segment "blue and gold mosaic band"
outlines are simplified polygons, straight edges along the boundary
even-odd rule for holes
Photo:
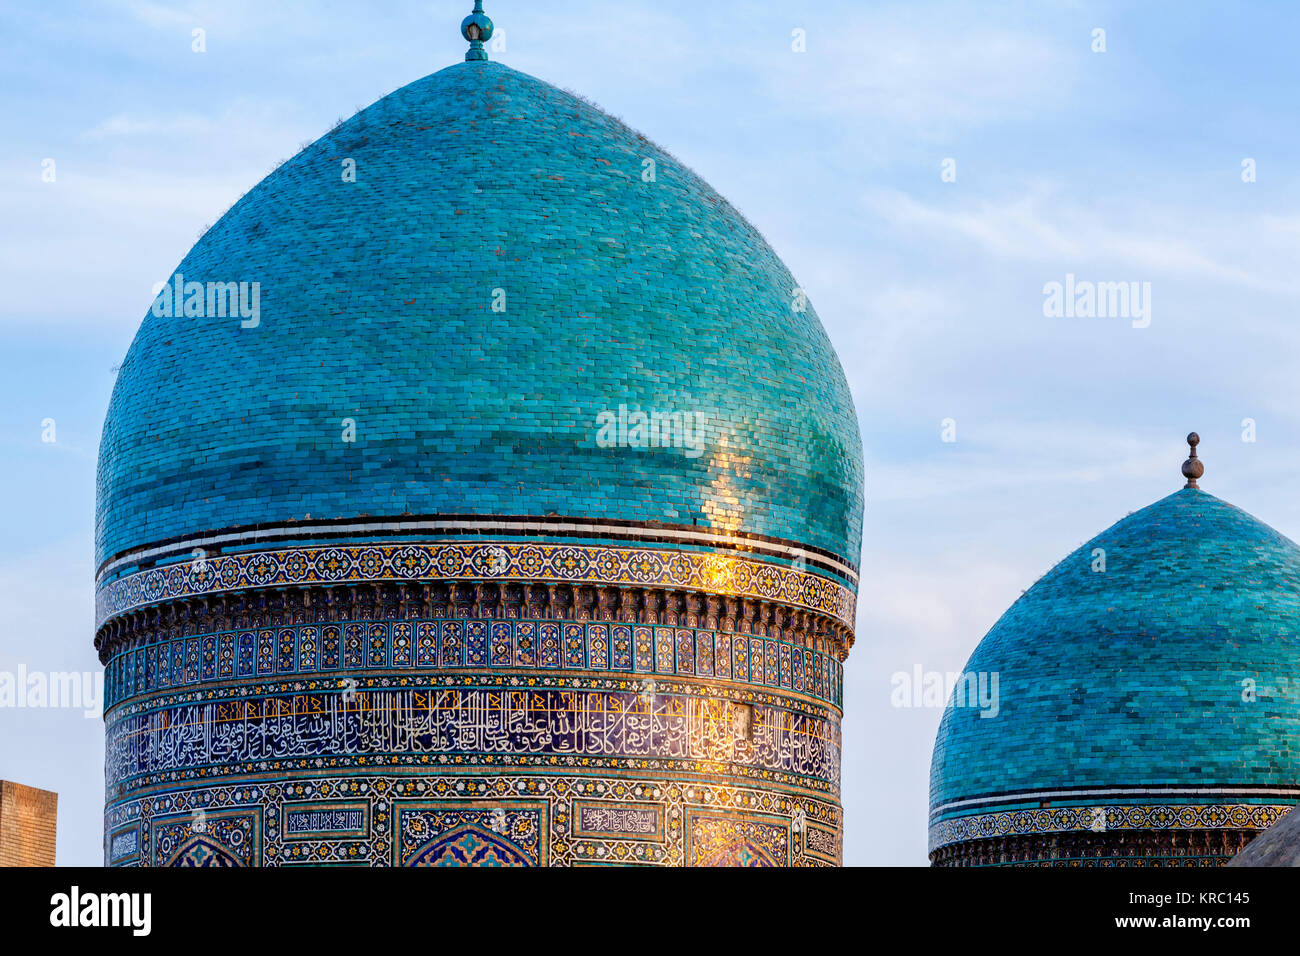
[[[441,866],[476,865],[828,866],[841,858],[842,814],[836,801],[768,785],[721,782],[667,774],[637,778],[608,773],[580,772],[569,774],[463,771],[434,774],[384,770],[339,775],[327,773],[306,777],[268,773],[237,783],[208,783],[110,803],[106,812],[108,865],[186,866],[350,865]],[[291,822],[308,813],[317,831],[305,835]]]
[[[1300,788],[1265,788],[1257,790],[1141,787],[1092,793],[1016,793],[983,802],[984,808],[952,808],[932,814],[929,830],[929,856],[935,866],[1221,866],[1300,801]]]
[[[535,543],[430,543],[414,542],[242,552],[194,558],[129,574],[101,584],[96,597],[97,624],[128,611],[169,600],[219,594],[231,591],[299,585],[423,580],[525,582],[685,588],[779,602],[832,616],[848,628],[854,623],[855,592],[842,583],[808,571],[715,552],[680,551],[645,548]]]
[[[1291,800],[1300,800],[1300,787],[1256,792],[1245,791],[1201,792],[1195,796],[1206,802],[1188,802],[1189,795],[1164,802],[1153,802],[1160,788],[1141,788],[1143,793],[1129,797],[1135,802],[1114,802],[1124,794],[1111,789],[1094,795],[1089,803],[1077,803],[1087,796],[1058,793],[1003,795],[995,803],[1015,809],[961,810],[940,811],[929,827],[929,848],[931,853],[957,843],[1051,834],[1082,833],[1102,834],[1120,831],[1240,830],[1255,833],[1268,827],[1295,805]],[[1073,801],[1075,805],[1060,805],[1065,801]]]
[[[333,673],[366,673],[384,670],[400,675],[437,669],[490,668],[493,672],[561,669],[712,678],[788,690],[842,707],[843,667],[835,656],[778,639],[706,629],[610,623],[500,620],[436,620],[428,621],[359,621],[232,630],[159,641],[119,652],[106,663],[106,706],[163,690],[201,685],[213,680],[298,676],[314,678]]]

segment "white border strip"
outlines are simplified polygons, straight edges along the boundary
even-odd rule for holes
[[[934,817],[953,810],[965,807],[1014,803],[1024,803],[1049,799],[1075,799],[1098,796],[1124,796],[1223,795],[1239,797],[1264,796],[1300,796],[1300,786],[1280,788],[1209,787],[1190,785],[1181,786],[1110,788],[1101,788],[1049,791],[1016,792],[950,802],[936,807],[930,811],[930,816]]]
[[[421,521],[385,520],[344,524],[307,523],[197,537],[130,552],[106,565],[96,576],[99,581],[121,567],[137,564],[160,556],[192,551],[196,548],[258,542],[265,539],[322,535],[387,532],[399,534],[412,531],[466,531],[544,535],[551,533],[575,532],[635,540],[639,537],[651,536],[707,544],[722,544],[772,551],[792,559],[804,559],[830,568],[856,585],[859,577],[854,570],[841,562],[824,554],[769,541],[711,532],[639,527],[632,525],[618,526],[579,522],[547,523],[527,521],[429,519]]]

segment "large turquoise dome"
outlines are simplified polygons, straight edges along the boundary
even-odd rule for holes
[[[636,133],[575,97],[486,59],[494,28],[479,2],[462,26],[468,61],[413,83],[364,110],[288,161],[241,199],[188,253],[146,317],[121,370],[102,436],[99,478],[95,646],[105,667],[105,862],[111,865],[836,865],[843,855],[840,771],[843,665],[852,642],[862,513],[862,451],[849,391],[834,351],[796,282],[754,228],[694,174]]]
[[[353,116],[268,175],[207,232],[176,269],[185,282],[259,282],[260,322],[246,329],[237,318],[147,316],[118,375],[99,450],[97,559],[216,529],[363,516],[440,515],[574,516],[702,528],[790,541],[856,565],[860,548],[863,474],[859,433],[846,381],[827,336],[780,259],[738,212],[688,169],[628,127],[568,93],[495,62],[465,62],[418,80]],[[705,450],[697,457],[646,450],[630,467],[626,449],[600,447],[599,414],[700,412]],[[355,442],[342,441],[346,418],[355,422]]]
[[[1300,797],[1300,547],[1253,516],[1192,486],[1130,515],[1076,550],[1045,575],[1004,614],[980,643],[963,671],[979,680],[997,674],[997,706],[962,706],[962,697],[950,701],[938,732],[931,771],[931,849],[945,861],[1031,862],[1064,855],[1069,834],[1082,834],[1095,843],[1084,855],[1121,853],[1102,838],[1123,833],[1130,849],[1153,831],[1256,831]]]

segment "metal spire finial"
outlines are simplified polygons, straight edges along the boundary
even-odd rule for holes
[[[1196,448],[1200,441],[1198,433],[1193,432],[1188,435],[1186,439],[1190,449],[1189,456],[1182,466],[1181,473],[1188,480],[1184,488],[1199,488],[1197,481],[1204,473],[1204,466],[1198,457]]]
[[[482,0],[475,0],[474,9],[472,13],[462,21],[461,32],[465,39],[470,42],[470,47],[465,56],[465,61],[487,61],[488,57],[484,44],[493,34],[493,22],[484,14]]]

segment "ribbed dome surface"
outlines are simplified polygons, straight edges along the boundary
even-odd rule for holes
[[[1089,788],[1172,785],[1218,787],[1295,786],[1300,780],[1300,547],[1243,511],[1202,491],[1187,488],[1127,517],[1078,549],[1044,576],[1002,616],[972,654],[965,671],[999,673],[999,713],[984,719],[978,707],[949,707],[941,723],[931,767],[931,808],[990,794]],[[1093,571],[1098,549],[1104,550],[1105,572]],[[1254,681],[1255,701],[1243,700],[1248,680]]]
[[[364,110],[299,153],[250,191],[200,240],[176,269],[186,282],[259,282],[260,325],[242,329],[238,318],[147,316],[118,375],[100,448],[97,558],[166,539],[235,526],[366,515],[435,514],[573,515],[723,528],[797,541],[857,561],[861,535],[862,453],[850,395],[837,358],[813,310],[792,311],[796,282],[758,233],[704,182],[631,129],[567,93],[496,63],[461,63],[410,84]],[[599,448],[597,415],[620,407],[704,414],[704,451],[693,459],[678,449]],[[356,442],[341,441],[346,417],[355,420]],[[355,160],[356,182],[344,181],[345,160]]]

